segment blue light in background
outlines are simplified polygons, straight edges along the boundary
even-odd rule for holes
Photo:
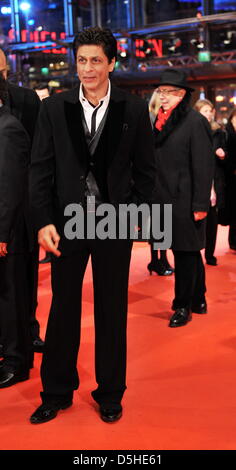
[[[31,4],[27,2],[22,2],[19,6],[22,11],[26,12],[30,10],[31,6]]]
[[[35,20],[33,19],[29,19],[28,21],[28,25],[31,26],[33,26],[35,24]]]

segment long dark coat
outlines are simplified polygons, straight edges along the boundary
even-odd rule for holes
[[[86,186],[86,177],[90,168],[90,159],[82,122],[82,109],[79,99],[79,87],[45,99],[42,103],[33,146],[31,173],[31,197],[33,213],[37,230],[49,224],[54,224],[61,236],[60,248],[65,253],[75,249],[77,241],[67,241],[64,235],[64,225],[67,220],[64,216],[65,207],[69,204],[74,203],[83,205]],[[156,170],[152,131],[146,103],[138,97],[112,86],[107,119],[94,156],[94,169],[97,183],[107,188],[105,201],[116,206],[120,203],[126,203],[135,202],[140,203],[153,201]]]
[[[154,128],[155,138],[157,173],[157,191],[156,202],[163,204],[172,204],[172,250],[197,251],[203,249],[205,242],[205,220],[194,222],[193,211],[209,211],[210,193],[213,176],[214,164],[211,133],[210,127],[205,117],[188,107],[188,97],[187,94],[180,104],[175,108],[161,132]]]
[[[8,92],[9,98],[7,104],[10,109],[11,114],[13,115],[20,121],[27,132],[30,138],[32,144],[37,119],[40,106],[40,100],[38,96],[35,91],[22,87],[16,85],[8,82]]]
[[[26,218],[25,214],[28,210],[28,172],[30,152],[30,140],[25,130],[20,122],[13,116],[9,112],[5,107],[1,107],[0,110],[0,201],[0,242],[8,242],[8,253],[21,253],[28,250],[28,241],[26,227]]]

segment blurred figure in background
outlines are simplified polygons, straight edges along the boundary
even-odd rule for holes
[[[0,202],[0,319],[1,339],[3,346],[3,359],[0,364],[0,388],[6,388],[29,378],[29,370],[33,363],[32,350],[30,343],[29,302],[30,302],[28,278],[28,262],[30,247],[30,237],[26,221],[28,201],[28,168],[30,157],[30,139],[21,123],[9,111],[5,104],[8,98],[7,82],[0,71]]]
[[[210,202],[210,208],[207,216],[206,231],[206,237],[205,258],[208,265],[217,266],[217,260],[214,254],[216,244],[218,221],[218,210],[224,207],[225,203],[225,189],[224,162],[226,154],[226,135],[218,123],[214,120],[215,112],[213,104],[207,99],[197,100],[194,106],[195,110],[196,110],[206,117],[211,126],[213,141],[213,150],[215,163],[214,174],[211,191]]]
[[[155,272],[161,276],[167,276],[173,274],[174,270],[170,265],[167,258],[166,250],[154,250],[154,244],[150,241],[151,260],[147,267],[151,275],[153,270]],[[153,128],[155,123],[160,106],[160,99],[158,94],[155,89],[152,95],[149,104],[149,111],[151,123]]]
[[[34,90],[37,94],[39,98],[42,101],[44,99],[49,97],[50,95],[50,90],[48,84],[44,82],[37,84],[34,88]],[[39,264],[45,264],[51,262],[51,256],[50,252],[45,251],[45,257],[39,261]]]
[[[30,143],[32,147],[33,138],[40,105],[40,101],[36,93],[32,90],[10,83],[7,79],[7,61],[4,53],[0,48],[0,70],[3,76],[7,81],[8,94],[5,103],[11,114],[19,120],[25,129],[30,139]],[[42,352],[44,344],[40,337],[40,325],[36,318],[38,281],[38,270],[39,248],[37,238],[33,232],[28,210],[28,216],[26,217],[26,221],[28,228],[28,234],[31,226],[32,238],[34,240],[32,250],[29,257],[28,266],[28,278],[30,294],[30,310],[29,314],[30,320],[30,329],[32,341],[32,347],[35,352]]]
[[[192,89],[188,84],[184,70],[169,68],[161,73],[158,89],[161,105],[154,128],[157,171],[156,176],[156,203],[160,204],[162,212],[164,204],[172,204],[172,247],[175,263],[175,296],[171,307],[175,311],[170,320],[169,327],[179,327],[184,325],[192,319],[192,312],[200,314],[207,313],[205,274],[205,269],[201,255],[201,250],[205,244],[205,228],[207,212],[209,210],[210,192],[213,176],[212,140],[210,126],[204,117],[191,108],[190,103]]]
[[[226,179],[227,193],[226,200],[227,209],[229,220],[229,245],[232,250],[236,250],[236,107],[231,113],[229,117],[228,122],[226,126],[227,138],[227,150],[228,154],[226,170]]]

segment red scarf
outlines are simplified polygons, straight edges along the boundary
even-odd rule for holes
[[[155,122],[155,126],[160,132],[164,126],[166,123],[166,122],[170,116],[172,112],[179,103],[175,104],[177,105],[172,106],[169,110],[165,111],[164,110],[161,106],[160,108],[157,117],[156,124]]]

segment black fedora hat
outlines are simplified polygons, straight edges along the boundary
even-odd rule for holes
[[[161,72],[159,85],[172,85],[176,87],[185,89],[189,91],[194,91],[194,88],[192,88],[188,85],[187,81],[187,77],[186,73],[182,70],[171,68],[167,68],[162,73]]]

